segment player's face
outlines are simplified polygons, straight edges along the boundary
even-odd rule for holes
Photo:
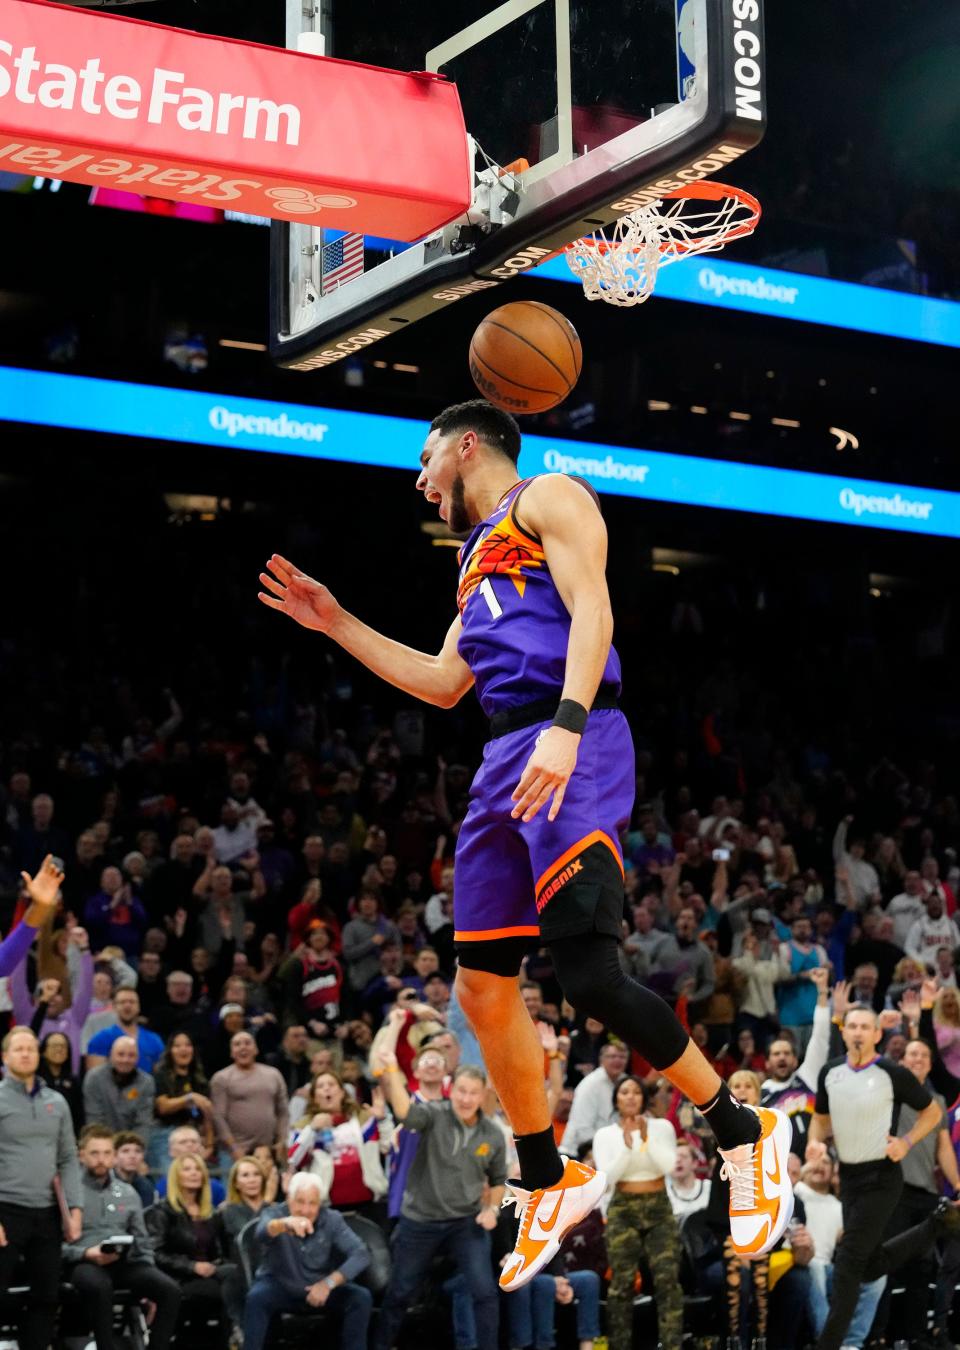
[[[426,440],[421,457],[421,470],[417,482],[417,489],[423,492],[427,500],[438,507],[440,518],[447,523],[453,532],[462,533],[469,529],[472,523],[467,512],[458,452],[460,438],[450,434],[443,438],[438,431],[432,431]]]

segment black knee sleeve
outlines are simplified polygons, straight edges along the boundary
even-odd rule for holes
[[[557,978],[566,999],[582,1014],[601,1022],[640,1054],[660,1072],[676,1062],[686,1050],[690,1038],[671,1009],[661,998],[627,975],[620,965],[618,940],[598,932],[550,941],[549,946]]]

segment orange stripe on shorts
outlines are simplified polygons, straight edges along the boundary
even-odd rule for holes
[[[520,936],[527,937],[536,937],[540,935],[540,925],[496,928],[483,930],[455,930],[454,941],[474,941],[491,940],[499,938]]]
[[[537,881],[535,887],[535,895],[539,896],[549,879],[575,857],[596,843],[602,843],[609,847],[614,856],[622,877],[623,867],[619,850],[611,838],[604,831],[596,830],[584,837],[568,849],[545,870]]]

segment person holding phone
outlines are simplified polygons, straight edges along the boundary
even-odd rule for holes
[[[88,1124],[80,1136],[79,1155],[84,1202],[82,1231],[77,1241],[63,1243],[63,1255],[68,1279],[80,1293],[83,1309],[88,1310],[98,1350],[119,1350],[113,1330],[113,1301],[116,1288],[127,1290],[157,1305],[150,1333],[151,1350],[167,1350],[177,1321],[182,1291],[174,1280],[156,1268],[137,1190],[114,1175],[115,1150],[112,1131],[108,1126]]]

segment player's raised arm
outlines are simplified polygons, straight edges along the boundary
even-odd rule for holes
[[[599,688],[613,635],[613,618],[605,574],[607,557],[607,531],[599,508],[587,489],[562,474],[550,474],[534,480],[524,494],[519,510],[524,522],[542,541],[548,567],[571,618],[562,698],[575,700],[589,709]]]
[[[600,511],[586,488],[562,475],[546,475],[533,481],[525,492],[520,509],[524,526],[540,537],[551,575],[571,619],[561,700],[571,700],[589,711],[602,679],[612,640],[613,620],[606,580],[607,533]],[[562,803],[566,785],[575,767],[580,735],[556,725],[546,730],[529,760],[515,792],[514,816],[530,821],[552,797],[548,818],[554,819]]]
[[[452,623],[440,652],[435,655],[418,651],[386,637],[360,621],[341,606],[326,586],[304,574],[282,556],[273,554],[259,578],[263,588],[258,597],[262,603],[287,615],[306,628],[325,634],[381,678],[423,701],[443,707],[452,707],[473,685],[473,675],[458,653],[457,644],[461,628],[459,615]]]

